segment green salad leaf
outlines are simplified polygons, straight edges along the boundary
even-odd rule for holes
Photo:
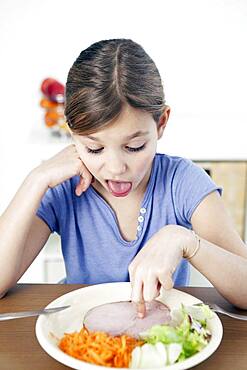
[[[147,343],[155,345],[156,343],[160,342],[166,345],[177,343],[181,345],[182,349],[177,361],[181,361],[199,352],[208,344],[210,337],[210,333],[207,328],[207,323],[208,319],[212,318],[213,313],[207,305],[202,304],[197,306],[187,306],[181,305],[180,309],[172,311],[172,322],[168,325],[155,325],[147,331],[140,334],[141,338]]]

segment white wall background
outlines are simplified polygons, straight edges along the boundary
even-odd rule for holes
[[[48,149],[44,147],[46,137],[39,140],[43,127],[42,111],[39,105],[40,94],[39,87],[42,80],[49,75],[65,83],[68,70],[80,51],[99,39],[119,37],[131,38],[141,44],[156,62],[163,79],[168,103],[173,110],[166,133],[159,145],[159,150],[165,152],[197,159],[205,158],[246,159],[247,151],[245,128],[247,121],[247,46],[247,0],[158,0],[154,1],[74,0],[0,0],[0,104],[1,108],[0,153],[0,211],[6,206],[25,174],[44,157],[57,150],[57,146],[52,146]]]

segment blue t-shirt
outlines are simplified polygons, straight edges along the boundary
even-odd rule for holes
[[[115,212],[99,193],[91,186],[79,197],[75,195],[75,188],[79,180],[78,176],[71,178],[46,192],[37,211],[37,215],[46,222],[52,232],[57,232],[61,237],[62,250],[66,272],[66,283],[94,284],[99,283],[129,281],[128,267],[131,261],[150,238],[164,226],[170,224],[176,224],[191,229],[191,217],[195,209],[206,195],[216,190],[221,191],[203,169],[187,159],[163,154],[156,154],[153,161],[150,177],[141,206],[139,215],[136,239],[130,242],[123,239],[119,229]],[[189,266],[187,260],[182,259],[173,276],[175,286],[184,286],[188,284],[189,278]]]

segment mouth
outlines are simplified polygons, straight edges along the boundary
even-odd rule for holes
[[[132,188],[132,182],[123,181],[107,180],[106,179],[107,186],[110,193],[117,197],[122,197],[127,196],[130,192]]]

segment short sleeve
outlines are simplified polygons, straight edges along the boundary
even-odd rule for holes
[[[39,217],[47,224],[51,231],[51,232],[55,232],[59,233],[59,225],[57,215],[58,214],[56,194],[55,195],[54,189],[48,189],[44,195],[42,199],[36,214]]]
[[[209,194],[214,191],[218,191],[221,196],[222,192],[222,188],[216,185],[210,176],[206,172],[206,171],[191,161],[187,159],[183,159],[179,164],[174,174],[173,182],[172,186],[174,206],[177,219],[180,224],[187,226],[191,225],[191,218],[193,213],[196,208],[205,197]]]

